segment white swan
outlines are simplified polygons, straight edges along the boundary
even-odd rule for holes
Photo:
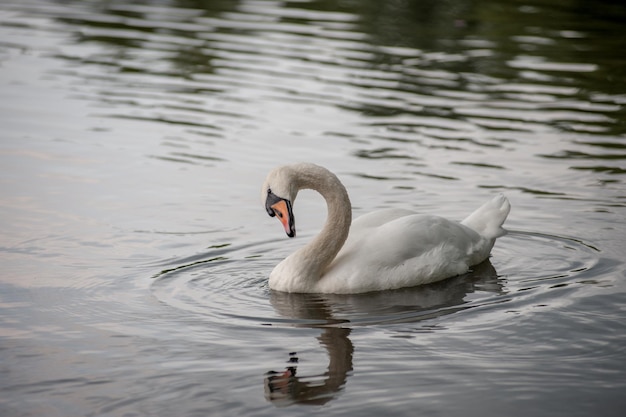
[[[312,189],[318,191],[326,200],[328,215],[323,229],[309,244],[293,253],[277,265],[270,274],[269,285],[272,290],[302,293],[358,293],[399,288],[431,283],[467,272],[470,267],[486,260],[497,238],[507,232],[501,227],[510,211],[510,205],[505,196],[499,195],[483,205],[460,223],[436,216],[419,214],[403,209],[387,209],[373,212],[358,218],[352,223],[351,205],[346,189],[335,175],[323,167],[308,162],[275,168],[269,173],[262,188],[262,200],[269,215],[278,217],[289,237],[294,237],[296,232],[292,207],[299,189]]]

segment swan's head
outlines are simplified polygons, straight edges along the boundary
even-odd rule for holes
[[[290,166],[276,168],[269,173],[264,183],[262,190],[262,201],[268,214],[272,217],[277,217],[281,222],[287,235],[293,238],[296,234],[295,221],[292,208],[298,190],[293,179],[293,171]]]

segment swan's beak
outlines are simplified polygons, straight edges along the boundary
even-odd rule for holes
[[[295,237],[296,233],[295,224],[291,203],[289,200],[278,197],[271,193],[269,193],[266,200],[266,209],[269,215],[273,217],[278,217],[282,224],[288,237]]]

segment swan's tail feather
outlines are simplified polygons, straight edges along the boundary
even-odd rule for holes
[[[511,207],[507,198],[504,195],[500,194],[476,210],[460,223],[469,227],[488,239],[495,239],[506,234],[506,230],[501,227],[508,215]]]

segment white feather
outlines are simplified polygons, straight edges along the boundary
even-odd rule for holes
[[[269,174],[264,185],[263,195],[267,194],[267,188],[286,194],[279,196],[293,201],[299,189],[310,188],[319,191],[327,202],[329,215],[321,232],[305,247],[295,252],[277,265],[270,275],[269,288],[281,291],[319,293],[359,293],[400,288],[431,283],[467,272],[470,267],[487,259],[497,237],[502,236],[505,232],[502,226],[510,210],[510,205],[505,196],[499,195],[483,205],[460,223],[432,215],[416,214],[408,210],[396,209],[380,210],[360,217],[351,223],[351,207],[347,192],[334,174],[324,168],[311,164],[298,164],[277,168]]]

